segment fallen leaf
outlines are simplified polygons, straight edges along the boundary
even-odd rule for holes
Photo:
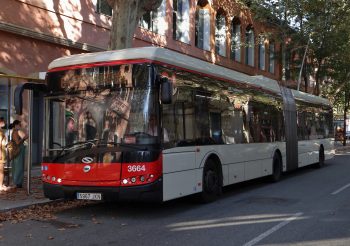
[[[68,227],[66,228],[76,228],[80,226],[76,224],[70,224],[66,226]]]
[[[0,222],[5,221],[9,221],[13,224],[19,223],[30,219],[35,220],[48,220],[56,218],[55,214],[62,211],[66,210],[85,206],[94,203],[90,201],[84,201],[74,200],[72,201],[63,201],[55,202],[47,204],[39,204],[33,205],[27,208],[16,210],[12,210],[8,212],[0,212]],[[72,225],[71,228],[79,227],[77,225]],[[95,222],[97,221],[95,218]]]
[[[92,221],[94,224],[101,224],[101,222],[100,222],[95,218],[93,216]]]

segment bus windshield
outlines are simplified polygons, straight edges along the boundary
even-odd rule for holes
[[[150,69],[139,69],[137,78],[132,72],[130,78],[133,82],[123,81],[114,79],[113,84],[107,79],[103,82],[101,73],[97,74],[90,74],[90,79],[94,76],[99,78],[97,86],[90,86],[85,84],[81,87],[82,82],[76,80],[83,77],[75,76],[74,81],[78,86],[74,87],[63,84],[64,77],[73,70],[70,70],[65,73],[59,72],[59,75],[51,74],[51,78],[54,78],[55,82],[61,82],[61,87],[56,89],[61,93],[55,93],[46,97],[47,124],[45,129],[46,135],[46,150],[49,152],[67,150],[90,146],[114,144],[154,144],[159,143],[158,133],[159,129],[157,125],[158,99],[157,87],[151,85],[149,73]],[[121,73],[115,66],[112,73]],[[75,71],[70,73],[80,74],[82,71]],[[83,79],[87,80],[88,76],[86,74]],[[65,86],[69,90],[61,90]],[[113,77],[109,71],[109,78]],[[136,80],[147,80],[142,82]],[[48,83],[50,86],[50,79]]]

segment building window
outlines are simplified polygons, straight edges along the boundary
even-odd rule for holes
[[[97,0],[96,12],[102,14],[109,15],[107,16],[112,16],[112,7],[108,4],[107,0]]]
[[[231,41],[231,59],[235,61],[240,62],[241,60],[241,26],[240,21],[238,18],[234,18],[232,21],[231,30],[231,36],[232,34]]]
[[[195,43],[196,47],[206,50],[210,51],[210,9],[207,7],[209,6],[208,1],[198,1],[196,12],[195,33]]]
[[[151,11],[144,14],[141,18],[139,24],[140,27],[144,28],[161,35],[165,35],[166,30],[167,26],[165,18],[166,12],[166,0],[163,0],[161,4],[157,10],[155,11]]]
[[[272,42],[270,42],[269,47],[269,71],[270,73],[274,73],[275,71],[275,44]]]
[[[245,63],[250,66],[254,66],[254,54],[255,44],[254,39],[255,41],[254,32],[252,26],[248,26],[246,30],[245,39],[246,44],[244,45],[246,46],[245,53]]]
[[[259,64],[259,69],[261,70],[265,70],[265,64],[266,54],[265,43],[265,39],[263,35],[260,35],[259,38],[259,48],[258,46],[259,50],[259,57],[258,62],[259,62],[258,66]]]
[[[173,0],[173,38],[180,41],[185,43],[189,43],[190,17],[189,19],[190,5],[189,0]]]
[[[216,53],[222,56],[226,56],[226,21],[225,16],[223,12],[219,10],[216,16],[215,29],[215,45]]]

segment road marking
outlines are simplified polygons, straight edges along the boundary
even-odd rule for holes
[[[282,222],[273,227],[267,231],[258,236],[252,240],[243,245],[244,246],[252,246],[256,244],[273,233],[280,229],[291,222],[299,217],[304,213],[300,212],[295,214],[292,217],[288,218]]]
[[[330,194],[335,195],[339,193],[345,189],[349,187],[350,187],[350,184],[348,184],[344,186]]]

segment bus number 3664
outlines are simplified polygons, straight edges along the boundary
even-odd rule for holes
[[[128,172],[135,172],[146,171],[146,169],[145,165],[129,165],[128,168]]]

